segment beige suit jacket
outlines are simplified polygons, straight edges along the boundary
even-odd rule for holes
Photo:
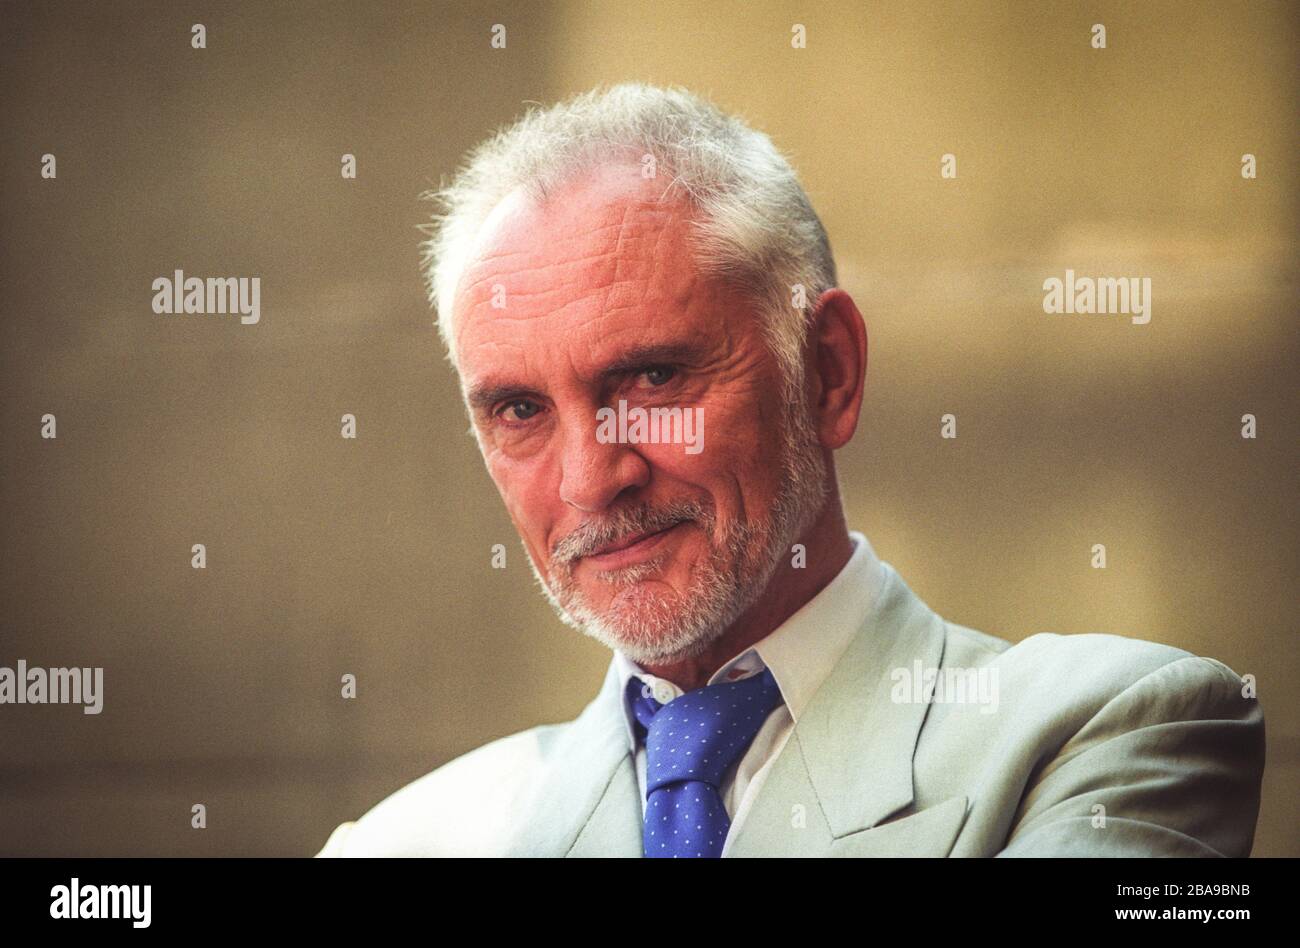
[[[929,609],[886,562],[883,586],[856,636],[805,711],[779,754],[728,851],[729,856],[1247,856],[1253,844],[1264,758],[1264,725],[1261,707],[1226,664],[1172,647],[1105,634],[1037,634],[1015,645],[945,620]],[[574,721],[534,727],[479,747],[406,786],[330,836],[320,856],[641,856],[642,811],[612,661],[600,693]],[[970,685],[961,700],[956,684]]]

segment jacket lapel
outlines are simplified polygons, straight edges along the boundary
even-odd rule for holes
[[[860,856],[893,855],[946,856],[966,817],[967,799],[960,796],[915,813],[905,813],[915,800],[912,776],[913,753],[929,704],[891,701],[894,669],[910,670],[918,659],[924,668],[940,668],[945,638],[943,623],[907,586],[889,564],[883,564],[885,580],[859,632],[803,713],[775,761],[727,852],[727,856]],[[887,824],[882,821],[902,811],[903,816]]]

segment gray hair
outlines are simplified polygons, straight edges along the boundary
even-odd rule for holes
[[[430,303],[437,308],[439,332],[455,365],[452,302],[479,229],[498,202],[519,186],[533,199],[543,201],[557,186],[618,157],[644,163],[652,159],[655,175],[666,172],[699,212],[692,219],[695,259],[703,274],[721,278],[745,292],[760,311],[768,344],[780,366],[788,390],[802,384],[802,350],[808,327],[808,309],[794,306],[795,287],[801,286],[809,304],[838,282],[828,236],[790,165],[767,136],[684,89],[627,83],[593,90],[546,109],[535,108],[473,149],[450,184],[424,195],[442,205],[421,247]]]

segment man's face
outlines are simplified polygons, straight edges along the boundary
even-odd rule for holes
[[[798,531],[807,525],[824,484],[823,457],[804,415],[784,405],[781,372],[765,341],[754,305],[724,283],[698,275],[688,238],[690,208],[682,202],[658,203],[664,181],[642,179],[639,165],[610,164],[535,205],[518,192],[505,199],[488,220],[457,289],[455,308],[457,360],[480,448],[545,592],[567,622],[641,662],[688,657],[701,651],[759,596]],[[682,443],[603,443],[597,438],[598,410],[617,407],[624,400],[628,410],[676,407],[703,419],[703,449],[691,454]]]

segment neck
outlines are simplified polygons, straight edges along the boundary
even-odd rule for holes
[[[703,652],[683,660],[641,665],[647,672],[672,682],[686,692],[703,686],[722,665],[760,641],[782,624],[830,583],[850,559],[853,549],[838,492],[832,492],[818,520],[794,542],[802,544],[807,552],[807,562],[803,568],[793,568],[790,555],[784,555],[761,597]]]

